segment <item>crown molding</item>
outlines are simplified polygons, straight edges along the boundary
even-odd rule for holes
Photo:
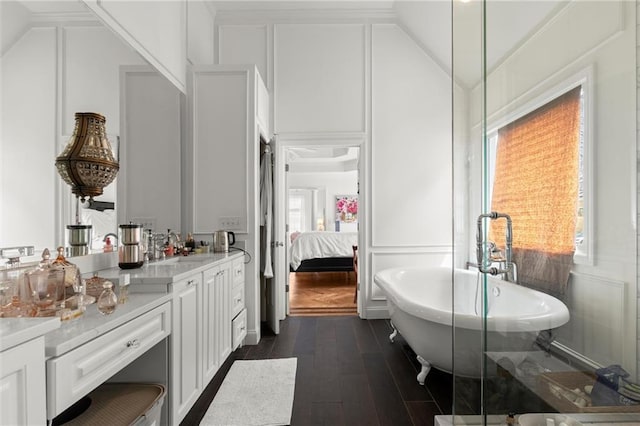
[[[291,22],[300,23],[312,23],[316,22],[329,23],[347,23],[368,21],[385,22],[396,20],[396,13],[391,9],[329,9],[325,10],[313,9],[265,10],[218,10],[216,13],[216,23],[219,25],[245,23],[262,23],[266,22],[275,23],[287,23]]]
[[[37,13],[33,13],[29,22],[31,26],[35,27],[38,26],[49,26],[57,24],[91,24],[96,25],[101,24],[100,20],[92,13],[87,11],[88,12],[57,12]]]

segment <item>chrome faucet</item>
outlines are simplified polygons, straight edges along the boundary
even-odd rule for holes
[[[167,232],[167,243],[171,245],[173,245],[174,249],[178,252],[181,252],[184,247],[180,234],[168,229]]]
[[[512,221],[509,215],[503,213],[493,212],[482,214],[478,217],[477,224],[477,248],[476,252],[477,258],[477,267],[481,272],[493,275],[502,274],[504,279],[510,281],[515,282],[515,265],[512,261]],[[506,219],[505,257],[499,261],[501,266],[498,268],[491,266],[491,256],[485,260],[485,243],[483,240],[483,222],[485,218],[492,220],[502,218]],[[497,247],[495,243],[489,242],[488,245],[493,253]]]
[[[118,238],[118,236],[114,233],[109,233],[105,234],[105,235],[103,239],[103,242],[106,242],[107,238],[111,236],[117,240]]]

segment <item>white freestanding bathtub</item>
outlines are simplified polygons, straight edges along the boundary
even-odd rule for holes
[[[481,377],[483,328],[486,332],[486,345],[484,351],[531,351],[538,332],[558,327],[569,321],[569,311],[561,301],[547,294],[489,276],[487,280],[487,290],[486,321],[482,315],[482,279],[477,272],[439,267],[424,267],[420,268],[394,268],[381,271],[375,274],[374,281],[385,293],[394,332],[389,336],[392,343],[397,331],[401,333],[423,366],[417,380],[423,384],[431,366],[447,372],[454,372],[457,376]],[[455,293],[455,303],[451,302]]]

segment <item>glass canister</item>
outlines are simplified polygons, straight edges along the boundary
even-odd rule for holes
[[[65,271],[64,281],[65,285],[64,290],[59,296],[59,300],[64,300],[77,292],[81,283],[81,276],[79,268],[74,264],[66,260],[64,253],[64,247],[58,247],[57,252],[58,254],[56,258],[51,264],[51,268],[62,269]]]
[[[144,263],[144,255],[145,251],[144,246],[145,242],[143,236],[143,225],[130,223],[119,225],[119,246],[118,250],[119,256],[119,262],[118,264],[121,269],[131,269],[141,267]]]

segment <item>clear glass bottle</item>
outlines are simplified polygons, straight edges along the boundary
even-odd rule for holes
[[[97,303],[97,308],[101,314],[108,315],[114,312],[118,303],[118,299],[116,295],[113,290],[113,284],[109,281],[105,281],[103,285],[104,290],[99,297]]]

